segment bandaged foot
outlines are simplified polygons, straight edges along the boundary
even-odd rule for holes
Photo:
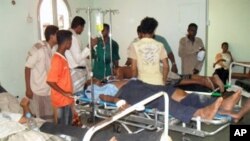
[[[130,106],[125,102],[127,101],[124,100],[120,100],[116,102],[116,105],[119,110],[124,110]]]

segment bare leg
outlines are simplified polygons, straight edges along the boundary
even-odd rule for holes
[[[211,79],[213,82],[214,83],[217,85],[218,85],[219,88],[221,93],[225,92],[224,91],[224,85],[222,81],[216,73],[214,76],[213,74],[213,77]]]
[[[244,115],[250,111],[250,98],[249,98],[241,109],[240,112],[236,113],[230,113],[229,115],[234,118],[234,122],[238,122]]]
[[[231,112],[233,108],[239,100],[241,97],[241,90],[237,90],[234,94],[224,99],[222,103],[220,108],[221,112],[221,113],[226,112]]]
[[[117,102],[120,100],[119,98],[107,95],[102,94],[98,97],[102,100],[108,102],[116,103]]]
[[[116,97],[106,95],[102,94],[98,97],[102,100],[108,102],[116,103],[121,100],[122,99],[120,99]],[[122,107],[117,107],[120,109],[118,110],[123,110],[129,107],[130,105],[126,103],[122,105],[120,106]]]
[[[217,112],[222,103],[223,99],[221,96],[220,98],[219,98],[212,104],[204,108],[199,109],[194,113],[194,117],[200,116],[202,119],[212,120]]]
[[[20,105],[23,109],[23,115],[19,121],[21,123],[26,123],[26,113],[30,112],[29,103],[29,99],[25,97],[21,100]]]
[[[25,118],[26,113],[30,112],[31,111],[29,107],[30,102],[28,98],[25,97],[21,100],[20,105],[23,109],[23,115]]]
[[[185,85],[196,84],[201,85],[213,90],[214,89],[214,85],[211,81],[209,77],[201,76],[197,75],[193,75],[192,74],[191,79],[186,79],[180,80],[182,81],[178,84],[181,85]]]

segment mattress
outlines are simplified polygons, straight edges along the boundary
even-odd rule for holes
[[[250,79],[239,79],[241,80],[236,80],[235,85],[242,87],[242,88],[248,92],[250,92]]]

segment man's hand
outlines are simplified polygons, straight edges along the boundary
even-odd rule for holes
[[[91,38],[91,48],[92,48],[97,45],[98,41],[98,40],[97,36],[96,38]]]
[[[199,70],[195,69],[193,70],[193,74],[199,74]]]
[[[26,90],[26,97],[28,97],[30,99],[34,98],[33,97],[33,91],[31,89],[27,89],[29,90]]]

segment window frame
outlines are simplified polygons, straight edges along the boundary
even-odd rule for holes
[[[43,34],[40,27],[41,27],[40,16],[40,11],[41,5],[43,1],[44,0],[39,0],[37,10],[37,17],[38,25],[37,23],[38,29],[38,37],[41,41],[42,40],[42,36],[41,35]],[[58,20],[57,7],[57,0],[52,0],[52,7],[53,21],[53,25],[54,25],[58,26],[58,22],[57,18]],[[69,4],[67,0],[62,0],[65,4],[68,11],[69,17],[69,22],[70,24],[70,20],[72,15],[71,10]]]

